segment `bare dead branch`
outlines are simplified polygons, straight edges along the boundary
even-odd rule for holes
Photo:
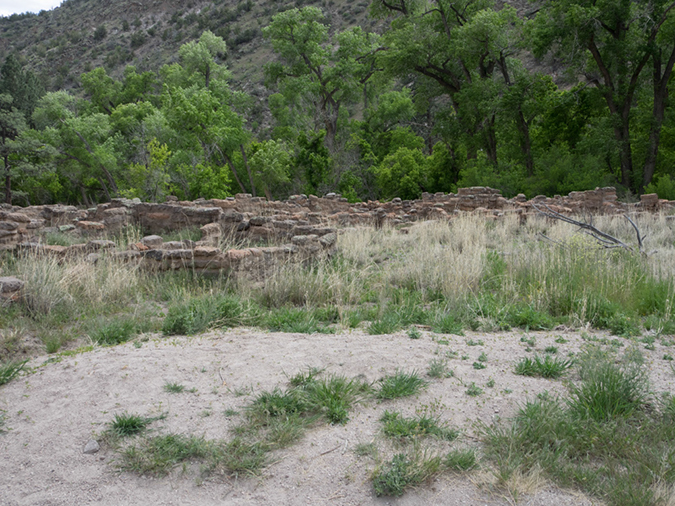
[[[576,226],[599,242],[604,248],[622,248],[631,252],[635,252],[635,248],[612,236],[598,229],[592,225],[592,217],[584,222],[573,219],[555,211],[545,204],[541,204],[545,210],[540,207],[536,203],[532,206],[541,214],[549,218],[558,220]],[[638,251],[643,253],[643,239],[637,226],[627,215],[624,215],[635,229],[637,235],[639,248]]]

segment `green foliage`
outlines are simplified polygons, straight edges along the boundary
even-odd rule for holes
[[[375,170],[377,183],[382,193],[382,198],[389,199],[396,196],[405,199],[416,199],[420,197],[423,190],[426,186],[426,160],[421,151],[403,147],[384,158],[380,165]]]
[[[401,371],[397,371],[394,375],[386,376],[380,380],[377,388],[375,394],[378,399],[387,400],[414,395],[427,386],[427,382],[421,379],[415,371],[408,373]]]
[[[664,174],[655,177],[651,183],[645,187],[645,193],[656,193],[662,199],[675,200],[675,183],[670,174]]]
[[[174,382],[167,382],[164,386],[164,390],[169,393],[181,393],[185,390],[185,386]]]
[[[598,422],[603,422],[616,417],[630,415],[644,406],[648,393],[648,375],[641,362],[633,360],[627,360],[622,364],[616,364],[608,360],[603,360],[594,354],[589,354],[580,360],[581,385],[571,385],[570,390],[569,408],[571,413],[583,418],[590,418]]]
[[[145,430],[149,424],[157,420],[165,418],[165,415],[157,417],[143,417],[139,415],[131,414],[125,412],[125,413],[115,415],[114,419],[110,422],[108,430],[111,435],[118,438],[133,436],[140,434]]]
[[[457,449],[449,452],[445,457],[443,461],[443,464],[446,469],[454,471],[467,471],[477,467],[477,461],[476,452],[471,449]]]
[[[454,372],[448,368],[448,363],[447,359],[443,359],[435,358],[437,359],[432,359],[429,363],[427,371],[427,375],[432,378],[446,378],[454,376]]]
[[[101,345],[116,345],[129,341],[138,331],[138,327],[135,321],[128,319],[116,319],[103,323],[92,331],[91,336],[93,341]]]

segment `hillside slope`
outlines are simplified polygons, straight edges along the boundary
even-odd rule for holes
[[[186,42],[198,38],[204,30],[211,30],[228,42],[227,64],[232,69],[234,82],[241,84],[262,81],[262,64],[269,60],[271,51],[260,30],[268,24],[274,14],[295,7],[312,4],[321,7],[332,27],[338,29],[359,24],[372,30],[378,22],[367,18],[369,1],[350,2],[346,0],[297,1],[287,0],[193,0],[189,1],[173,0],[66,0],[60,7],[37,14],[23,14],[0,18],[0,62],[12,53],[18,53],[26,66],[40,75],[48,90],[77,87],[80,74],[102,65],[112,76],[119,76],[126,65],[134,65],[140,70],[154,70],[177,59],[177,49]]]

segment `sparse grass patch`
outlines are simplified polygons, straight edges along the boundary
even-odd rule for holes
[[[472,397],[474,397],[479,396],[483,394],[483,389],[482,389],[475,384],[475,382],[471,382],[467,388],[466,393],[468,395]]]
[[[249,474],[257,474],[268,462],[269,457],[266,449],[258,444],[247,444],[238,437],[227,443],[220,441],[209,441],[202,437],[173,434],[143,438],[122,450],[119,468],[124,471],[129,471],[143,475],[147,474],[151,475],[162,476],[168,473],[179,464],[190,461],[201,462],[202,473],[207,475],[216,471],[230,475]]]
[[[134,414],[125,413],[120,414],[116,414],[111,423],[110,422],[106,433],[115,438],[120,438],[138,435],[145,431],[148,425],[155,421],[167,418],[165,414],[155,417],[145,417]]]
[[[654,491],[661,486],[672,487],[675,481],[670,464],[664,465],[673,453],[673,439],[675,431],[670,413],[672,402],[667,396],[662,402],[660,411],[650,408],[647,402],[648,389],[646,371],[639,354],[630,349],[618,363],[613,354],[596,349],[587,351],[579,359],[580,381],[569,385],[568,394],[561,399],[546,395],[527,402],[510,422],[481,428],[486,455],[495,463],[497,476],[505,483],[515,474],[539,469],[561,486],[575,486],[611,505],[642,504],[661,504]]]
[[[8,383],[18,375],[25,366],[28,360],[22,361],[8,361],[4,363],[0,363],[0,386]]]
[[[358,443],[354,448],[354,453],[359,456],[363,457],[367,456],[373,458],[373,459],[377,458],[378,452],[377,446],[372,442],[368,443]]]
[[[415,340],[420,339],[422,335],[420,330],[416,327],[413,326],[408,329],[408,337]]]
[[[375,391],[375,395],[378,399],[385,400],[415,395],[428,384],[420,378],[416,371],[408,373],[402,371],[398,371],[393,375],[384,377],[380,381]]]
[[[453,471],[467,471],[476,467],[478,463],[475,450],[471,449],[455,449],[446,454],[443,460],[443,464],[446,469]]]
[[[405,439],[429,436],[434,436],[448,441],[452,441],[458,437],[459,432],[440,424],[438,418],[424,413],[414,417],[406,418],[397,412],[393,412],[385,411],[380,420],[383,425],[383,430],[384,434],[390,437],[400,439]]]
[[[408,454],[400,453],[395,455],[392,460],[378,467],[373,474],[373,484],[376,496],[401,496],[408,488],[413,487],[429,479],[442,470],[442,459],[437,456],[428,456],[418,451]]]
[[[166,392],[171,393],[181,393],[186,390],[184,385],[173,382],[166,382],[163,388]]]
[[[514,374],[526,376],[537,376],[547,378],[558,378],[568,369],[573,365],[573,361],[558,358],[547,354],[542,358],[539,354],[532,357],[523,357],[515,366]]]
[[[448,367],[448,360],[445,358],[435,358],[430,360],[427,370],[427,375],[432,378],[448,378],[454,376],[454,372]]]

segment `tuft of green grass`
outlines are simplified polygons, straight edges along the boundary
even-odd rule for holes
[[[433,333],[452,334],[461,336],[464,335],[462,322],[452,313],[442,313],[438,315],[433,323],[432,327]]]
[[[474,397],[482,395],[483,391],[484,390],[479,387],[473,382],[472,381],[468,387],[467,386],[466,394],[470,396]]]
[[[349,419],[348,412],[355,403],[361,401],[366,394],[371,390],[369,385],[357,379],[348,379],[343,376],[335,375],[328,378],[317,380],[310,382],[304,387],[310,406],[317,411],[322,413],[330,423],[334,423],[345,424]]]
[[[217,295],[208,294],[190,298],[185,301],[181,300],[169,307],[162,330],[165,335],[190,335],[199,333],[213,327],[221,328],[240,325],[247,320],[246,312],[243,303],[237,298],[230,295]]]
[[[558,348],[554,346],[549,346],[545,348],[544,351],[547,354],[557,354],[558,350]]]
[[[573,365],[573,361],[547,355],[543,357],[536,355],[533,357],[523,357],[515,366],[514,374],[528,376],[538,376],[546,378],[558,378],[568,369]]]
[[[455,449],[448,453],[443,460],[443,466],[447,469],[453,471],[467,471],[476,467],[478,463],[477,461],[476,452],[472,449]]]
[[[456,439],[459,435],[458,431],[449,428],[440,424],[438,418],[423,414],[408,418],[403,417],[400,413],[385,411],[380,419],[383,425],[383,430],[384,434],[390,437],[405,440],[406,439],[430,436],[434,436],[449,441]]]
[[[115,319],[102,324],[90,333],[93,341],[101,345],[117,345],[128,341],[139,332],[135,323],[130,319]]]
[[[173,393],[181,393],[185,390],[185,386],[177,383],[166,382],[163,388],[166,392]]]
[[[392,334],[400,330],[403,326],[399,316],[394,313],[385,313],[381,318],[371,323],[366,331],[372,335],[377,335]]]
[[[414,340],[419,339],[422,337],[421,331],[416,327],[415,328],[414,326],[409,328],[407,333],[409,338]]]
[[[148,425],[157,420],[164,419],[167,415],[161,415],[157,417],[145,417],[134,414],[125,413],[120,414],[116,414],[114,418],[110,423],[107,432],[113,436],[119,438],[127,437],[137,435],[145,431]]]
[[[0,386],[8,383],[18,375],[20,371],[24,368],[28,360],[22,361],[10,361],[0,364]]]
[[[384,377],[380,380],[375,392],[375,395],[378,399],[385,400],[414,395],[422,389],[426,387],[427,383],[421,379],[416,371],[408,373],[402,371],[398,371],[393,375]]]
[[[335,333],[334,327],[328,327],[317,318],[316,312],[306,308],[292,308],[284,307],[270,311],[264,320],[264,324],[270,331],[277,332],[300,333],[312,334],[313,333]]]
[[[427,370],[427,375],[432,378],[448,378],[454,376],[454,372],[448,367],[448,360],[444,358],[435,358],[430,360]]]
[[[315,380],[316,377],[322,373],[325,370],[314,367],[308,367],[306,371],[300,372],[289,378],[289,384],[294,387],[301,387],[305,386]]]
[[[427,456],[419,453],[407,454],[400,453],[395,455],[391,461],[377,468],[373,474],[373,485],[376,496],[401,496],[408,488],[413,487],[429,479],[440,471],[442,467],[442,461],[440,457],[436,456]]]
[[[598,422],[606,421],[615,417],[628,415],[645,406],[648,393],[648,375],[642,364],[630,361],[622,364],[616,364],[608,360],[599,361],[592,358],[582,357],[580,365],[581,384],[570,386],[569,410],[581,417],[590,418]]]
[[[487,368],[487,366],[485,363],[479,362],[473,362],[472,367],[477,370],[481,370]]]

